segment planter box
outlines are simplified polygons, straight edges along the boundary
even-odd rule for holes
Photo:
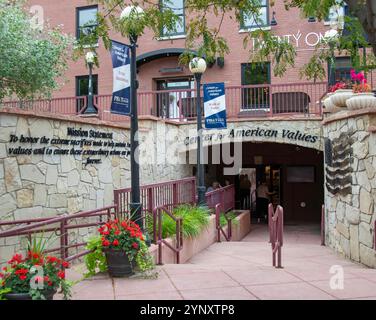
[[[200,252],[216,242],[217,242],[217,232],[215,222],[215,216],[211,214],[208,227],[204,229],[200,235],[193,239],[183,239],[183,248],[180,253],[180,263],[184,263]],[[239,215],[235,218],[240,223],[232,226],[232,241],[239,241],[250,232],[251,227],[250,218],[250,213],[247,209],[242,211],[235,211]],[[176,254],[170,249],[164,245],[162,245],[162,260],[163,264],[176,264]],[[158,246],[153,244],[152,244],[148,251],[153,255],[155,263],[157,262],[158,252]],[[175,239],[173,238],[166,239],[170,245],[175,246]],[[227,232],[227,227],[224,227],[225,232]],[[224,237],[222,236],[222,241],[225,241]]]

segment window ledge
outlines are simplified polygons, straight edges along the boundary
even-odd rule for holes
[[[267,31],[271,30],[271,26],[267,26],[263,27],[257,27],[243,28],[239,30],[239,33],[246,33],[251,32],[257,30],[262,30]]]
[[[159,41],[171,40],[180,39],[185,39],[186,37],[186,35],[184,34],[182,35],[178,35],[164,36],[156,38]]]

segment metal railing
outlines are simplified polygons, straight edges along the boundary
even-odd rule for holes
[[[322,205],[321,216],[321,246],[325,246],[325,205]]]
[[[166,207],[171,211],[175,207],[181,204],[191,204],[195,203],[196,195],[196,181],[195,177],[190,177],[188,178],[141,186],[140,190],[141,196],[141,203],[143,204],[142,215],[145,217],[154,213],[154,208],[162,206]],[[131,188],[123,188],[125,189],[114,190],[114,203],[117,208],[119,214],[122,215],[129,213],[130,211],[129,203],[131,202]],[[153,236],[154,242],[156,242],[157,234],[155,228],[156,224],[154,223]],[[155,222],[156,218],[153,214],[153,220]]]
[[[211,209],[215,209],[216,205],[220,203],[224,212],[226,212],[230,210],[235,208],[235,186],[233,185],[232,185],[224,187],[206,193],[205,198],[206,196],[206,202],[207,206]]]
[[[226,241],[231,241],[232,235],[232,219],[228,218],[226,214],[228,213],[222,211],[221,205],[219,202],[215,207],[216,226],[217,234],[217,242],[221,242],[221,234],[223,235]],[[220,219],[221,214],[223,214],[227,222],[227,235],[226,233],[222,227]]]
[[[206,193],[206,203],[208,207],[214,211],[216,218],[217,242],[221,242],[221,232],[227,241],[230,241],[232,237],[232,224],[231,219],[227,218],[227,213],[231,210],[235,208],[235,185],[231,185],[225,187],[214,190],[210,192]],[[222,213],[227,221],[227,235],[221,225],[220,218]]]
[[[283,235],[283,224],[284,226],[283,217],[283,208],[278,205],[275,212],[272,204],[269,204],[268,213],[268,222],[270,238],[269,240],[271,244],[272,248],[272,261],[273,267],[282,268],[282,257]]]
[[[226,105],[227,117],[230,119],[265,116],[265,117],[298,115],[303,116],[313,115],[322,116],[322,107],[321,98],[327,93],[327,82],[321,82],[311,83],[303,82],[301,83],[230,86],[226,87]],[[147,91],[138,93],[138,116],[150,116],[182,122],[196,119],[196,91],[192,89],[179,89],[177,90]],[[78,97],[45,99],[29,101],[13,101],[3,102],[3,107],[25,109],[29,110],[62,114],[77,115],[82,113],[87,103],[87,96]],[[98,118],[105,121],[122,122],[129,122],[129,116],[112,114],[110,110],[113,95],[96,95],[94,99],[94,104],[98,110]]]
[[[77,259],[85,255],[91,251],[86,250],[69,256],[69,249],[77,249],[81,247],[85,247],[87,243],[85,242],[70,244],[70,231],[80,229],[100,226],[104,224],[103,217],[106,217],[107,220],[114,218],[116,215],[115,206],[109,206],[100,209],[84,212],[69,215],[65,214],[57,217],[22,220],[14,221],[4,221],[0,222],[0,228],[3,229],[11,226],[11,229],[0,231],[0,238],[4,238],[20,236],[26,236],[30,241],[33,234],[42,233],[54,233],[60,238],[59,247],[46,250],[45,253],[60,252],[60,258],[69,261]],[[89,218],[99,218],[99,221],[82,223],[71,224],[72,221],[78,219],[87,219]]]
[[[177,217],[165,206],[158,206],[153,211],[153,217],[157,217],[158,229],[158,235],[156,243],[158,246],[158,264],[161,265],[163,264],[163,252],[162,248],[163,244],[171,250],[176,254],[176,263],[179,264],[180,262],[180,252],[183,248],[183,220],[181,217]],[[162,224],[163,214],[165,214],[171,218],[175,223],[176,227],[175,238],[175,247],[172,246],[167,240],[163,238],[162,229]]]

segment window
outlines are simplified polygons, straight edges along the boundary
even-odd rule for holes
[[[169,30],[165,27],[162,28],[162,36],[168,37],[169,36],[185,35],[185,19],[184,4],[184,0],[161,0],[160,3],[160,9],[161,11],[168,10],[172,10],[173,13],[178,16],[178,20],[175,25],[174,30]]]
[[[77,24],[76,35],[77,39],[79,39],[83,36],[85,36],[89,35],[97,28],[98,24],[97,16],[98,10],[98,6],[91,6],[89,7],[85,7],[77,8]]]
[[[337,1],[338,4],[330,8],[329,14],[324,20],[325,24],[329,25],[332,22],[338,22],[336,21],[343,23],[343,18],[347,12],[347,5],[342,5],[341,6],[340,1]]]
[[[260,0],[260,6],[259,13],[256,17],[256,15],[251,13],[247,14],[242,12],[242,16],[241,29],[245,29],[263,27],[269,26],[269,13],[268,0]]]
[[[334,65],[330,66],[329,64],[328,69],[329,85],[333,85],[337,82],[342,81],[344,82],[351,81],[351,77],[350,70],[352,69],[352,65],[350,57],[337,57],[336,56]]]
[[[241,68],[242,72],[242,77],[241,81],[243,86],[257,85],[257,87],[246,87],[242,89],[242,109],[262,109],[269,108],[269,95],[270,73],[270,65],[269,61],[264,63],[250,63],[242,64]],[[261,85],[265,84],[265,86]]]
[[[79,76],[77,77],[76,78],[76,96],[79,97],[87,97],[89,92],[89,76]],[[93,92],[94,96],[98,94],[98,77],[97,75],[93,75]],[[84,106],[84,100],[82,99],[77,99],[77,112],[81,110]]]

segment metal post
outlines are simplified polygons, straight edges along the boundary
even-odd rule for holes
[[[131,77],[131,93],[130,97],[131,109],[131,128],[130,132],[131,154],[131,199],[130,208],[132,220],[134,220],[140,227],[143,232],[143,223],[142,216],[141,214],[142,210],[142,206],[140,200],[139,166],[139,153],[138,130],[137,96],[138,85],[136,71],[136,56],[137,40],[137,36],[132,35],[129,37],[131,45],[131,57],[130,61]]]
[[[92,75],[93,67],[93,63],[88,63],[89,67],[89,76],[88,95],[88,103],[87,107],[84,112],[84,114],[95,114],[97,113],[97,109],[94,107],[93,98],[93,73]]]
[[[206,190],[204,178],[204,172],[203,145],[202,122],[201,94],[201,79],[202,73],[195,73],[196,84],[197,88],[196,106],[197,118],[197,130],[198,134],[197,147],[197,189],[198,199],[197,204],[201,206],[206,204],[205,197]]]

